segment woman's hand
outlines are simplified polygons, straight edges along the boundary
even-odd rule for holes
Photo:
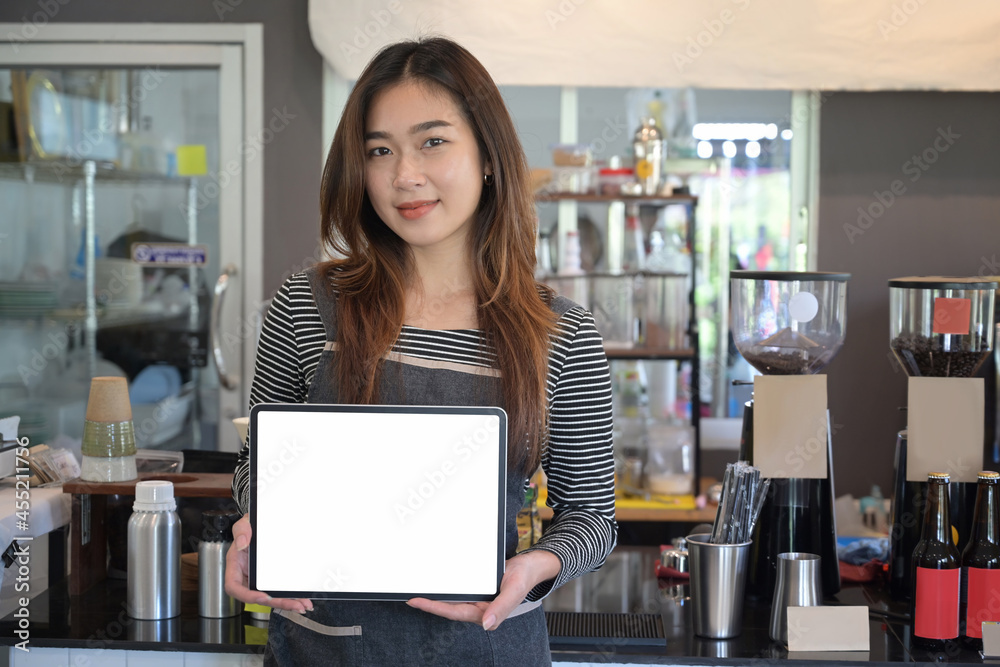
[[[561,563],[558,557],[550,552],[539,550],[517,555],[506,561],[505,572],[501,582],[500,592],[492,602],[458,603],[443,601],[434,601],[424,598],[413,598],[406,603],[412,607],[453,620],[471,622],[483,625],[486,630],[495,630],[525,598],[530,591],[540,583],[555,578],[561,570]]]
[[[308,599],[273,598],[262,592],[250,590],[248,586],[248,554],[246,550],[250,543],[252,531],[248,515],[245,515],[233,525],[233,532],[234,540],[228,551],[225,574],[225,589],[228,595],[249,604],[265,605],[274,608],[300,612],[311,611],[313,607],[312,602]]]

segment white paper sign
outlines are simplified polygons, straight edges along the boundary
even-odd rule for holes
[[[761,470],[762,478],[805,478],[822,479],[827,477],[827,445],[828,441],[827,380],[825,375],[801,376],[757,376],[754,381],[753,450],[753,464]]]
[[[812,606],[810,607],[788,607],[788,651],[870,651],[870,627],[867,606]]]
[[[982,378],[910,377],[908,383],[908,399],[907,482],[926,482],[929,472],[942,472],[951,474],[951,482],[976,482],[978,473],[983,467],[984,411],[984,382]]]

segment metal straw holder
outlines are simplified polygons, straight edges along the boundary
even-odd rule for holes
[[[716,639],[736,637],[741,631],[747,565],[752,541],[736,544],[711,544],[709,534],[689,535],[687,539],[689,558],[692,603],[694,619],[694,631],[696,635]]]

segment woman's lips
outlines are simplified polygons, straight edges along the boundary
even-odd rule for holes
[[[434,209],[439,201],[435,200],[433,201],[428,201],[410,202],[397,207],[402,217],[408,220],[415,220],[422,217]]]

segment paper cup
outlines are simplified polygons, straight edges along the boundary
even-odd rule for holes
[[[132,420],[132,414],[129,397],[127,379],[120,377],[94,377],[91,382],[90,392],[85,419],[93,422],[116,423]]]
[[[241,441],[241,446],[245,445],[248,437],[249,421],[249,417],[242,417],[231,420],[236,429]]]

